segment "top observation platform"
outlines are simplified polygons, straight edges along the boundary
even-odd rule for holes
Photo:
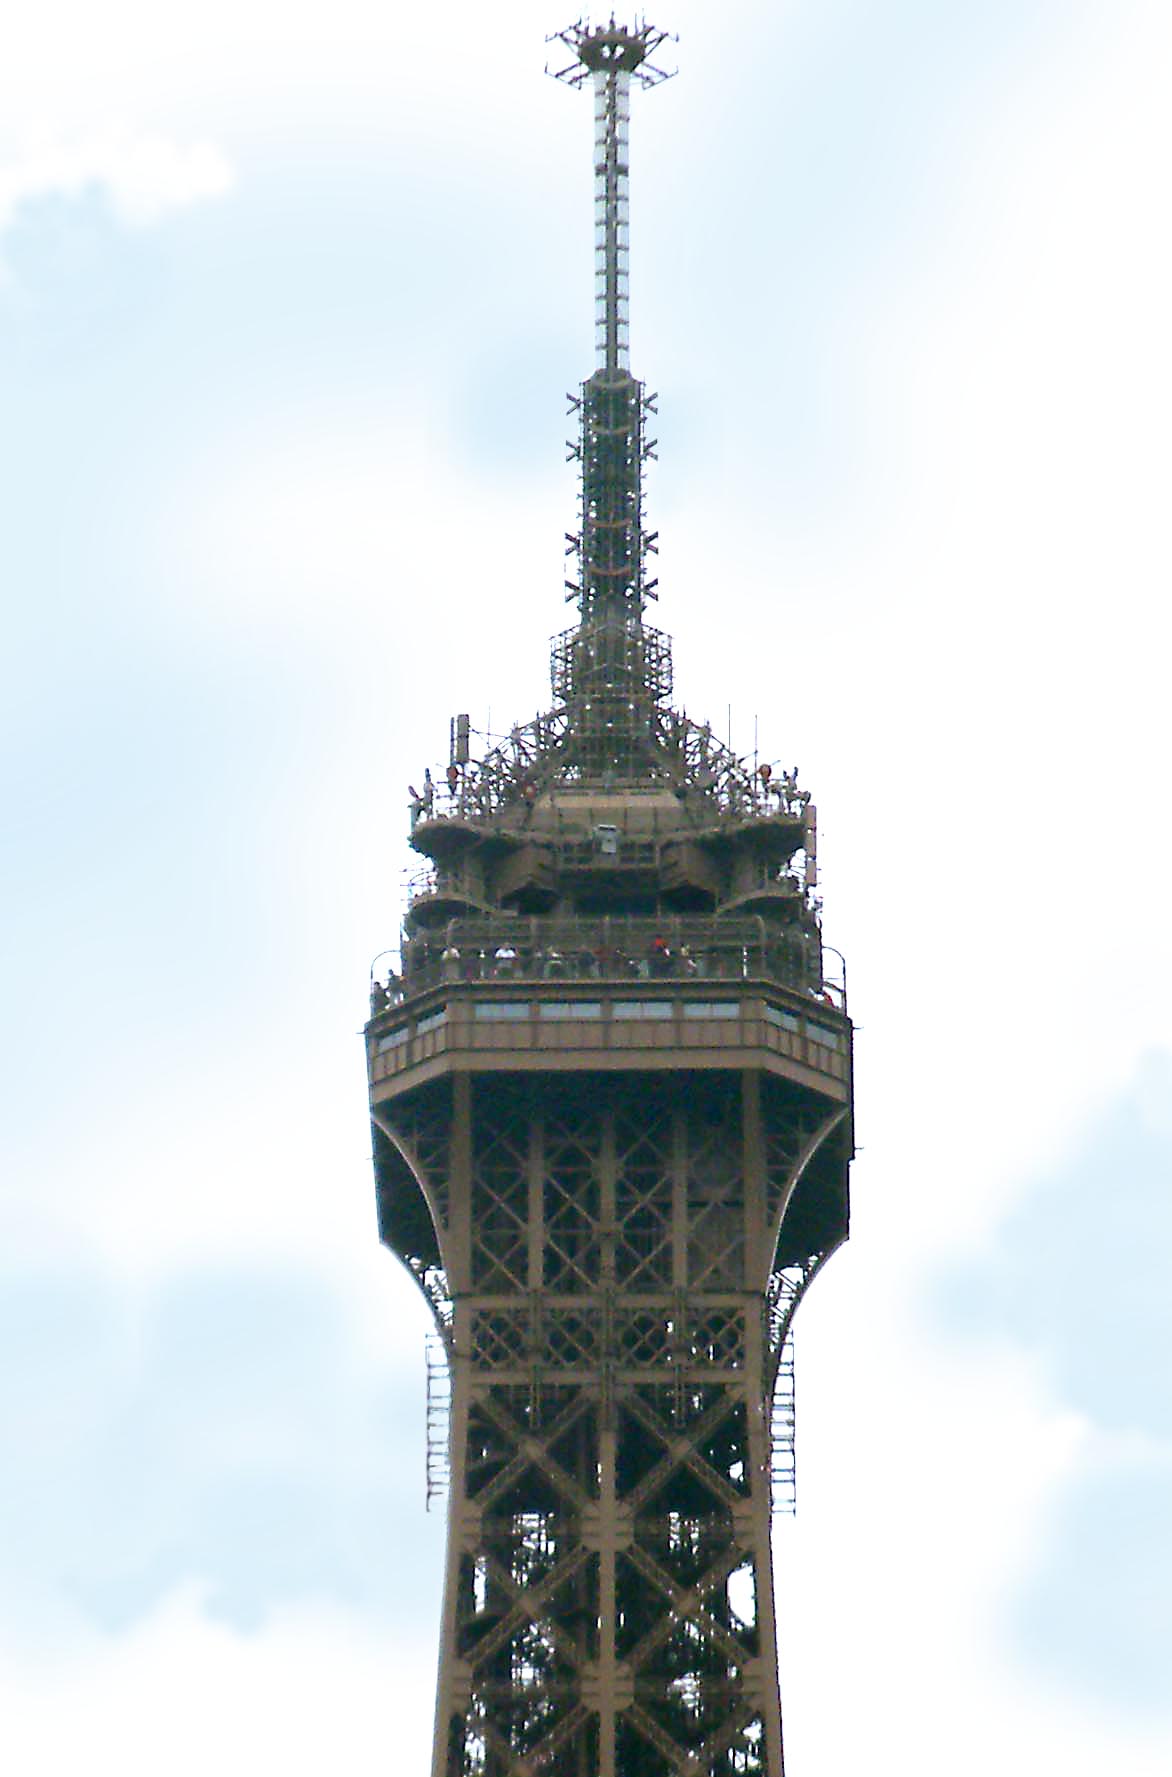
[[[643,469],[658,443],[649,433],[656,402],[628,368],[630,91],[669,78],[652,60],[667,35],[642,22],[625,25],[579,22],[556,36],[572,56],[557,78],[593,91],[596,368],[569,400],[579,428],[568,454],[580,466],[577,526],[566,534],[566,595],[578,604],[578,622],[551,642],[550,707],[500,736],[473,733],[468,714],[452,719],[448,763],[427,768],[410,790],[410,842],[421,863],[409,881],[401,947],[390,979],[373,982],[368,1038],[372,1095],[378,1100],[408,1092],[441,1074],[483,1071],[761,1068],[839,1104],[850,1100],[851,1034],[843,977],[828,969],[821,936],[816,807],[792,770],[744,753],[675,706],[671,639],[643,621],[658,534],[644,523]]]
[[[451,1072],[528,1072],[758,1068],[840,1104],[849,1098],[852,1043],[844,973],[825,973],[820,952],[815,965],[797,937],[782,937],[763,918],[669,918],[451,920],[442,934],[419,934],[405,941],[402,973],[374,985],[367,1036],[372,1097],[379,1101]]]
[[[629,974],[625,957],[598,965],[581,957],[500,955],[464,959],[453,947],[421,990],[400,998],[391,992],[366,1026],[371,1103],[379,1103],[444,1076],[461,1073],[660,1072],[689,1073],[752,1069],[787,1081],[832,1104],[848,1104],[851,1090],[851,1025],[829,991],[815,1000],[756,972],[757,959],[743,951],[737,976],[706,973],[714,959],[701,957],[696,972]]]

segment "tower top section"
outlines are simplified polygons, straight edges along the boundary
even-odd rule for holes
[[[508,980],[524,945],[550,948],[550,980],[569,979],[567,956],[593,980],[595,951],[612,951],[612,937],[579,922],[701,920],[686,941],[679,927],[681,975],[699,975],[698,954],[718,980],[748,979],[752,946],[769,950],[774,978],[801,995],[824,993],[817,896],[815,811],[794,770],[782,773],[755,753],[743,758],[674,706],[670,639],[644,621],[645,603],[656,595],[657,534],[644,524],[643,469],[655,452],[656,400],[627,366],[628,119],[631,85],[652,86],[669,77],[654,61],[668,35],[642,21],[620,26],[612,16],[607,24],[575,23],[556,35],[570,59],[555,76],[593,93],[598,357],[569,403],[578,425],[568,453],[580,467],[578,525],[566,534],[566,595],[578,605],[578,622],[552,641],[552,707],[474,752],[469,716],[454,718],[447,768],[410,789],[413,846],[430,864],[414,886],[405,931],[405,979],[437,987],[435,969],[461,963],[453,980],[496,979],[490,959],[499,955]],[[623,939],[622,978],[657,979],[650,958],[636,957],[656,933]]]

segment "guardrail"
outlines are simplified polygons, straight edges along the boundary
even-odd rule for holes
[[[449,982],[615,982],[761,979],[826,1002],[836,1010],[846,1011],[845,969],[826,969],[826,955],[817,933],[797,921],[780,928],[759,917],[720,918],[675,916],[659,919],[614,916],[591,920],[515,917],[453,920],[435,932],[417,935],[405,942],[399,970],[392,973],[386,985],[372,979],[372,1014]]]

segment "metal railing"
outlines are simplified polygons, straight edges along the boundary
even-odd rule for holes
[[[613,916],[590,919],[506,916],[453,919],[434,931],[415,935],[404,942],[400,967],[385,984],[372,985],[372,1011],[376,1013],[438,986],[452,983],[629,982],[762,979],[820,1000],[835,1010],[846,1011],[845,982],[838,969],[827,970],[817,930],[800,923],[781,929],[758,917],[673,916],[662,918]]]

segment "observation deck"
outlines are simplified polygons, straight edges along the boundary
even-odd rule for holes
[[[819,967],[817,991],[809,985],[811,964],[798,938],[785,939],[762,918],[721,919],[452,920],[439,939],[415,940],[404,975],[380,991],[367,1032],[372,1102],[382,1102],[444,1073],[502,1071],[755,1069],[791,1080],[836,1103],[849,1103],[851,1036],[844,982],[828,980]]]

